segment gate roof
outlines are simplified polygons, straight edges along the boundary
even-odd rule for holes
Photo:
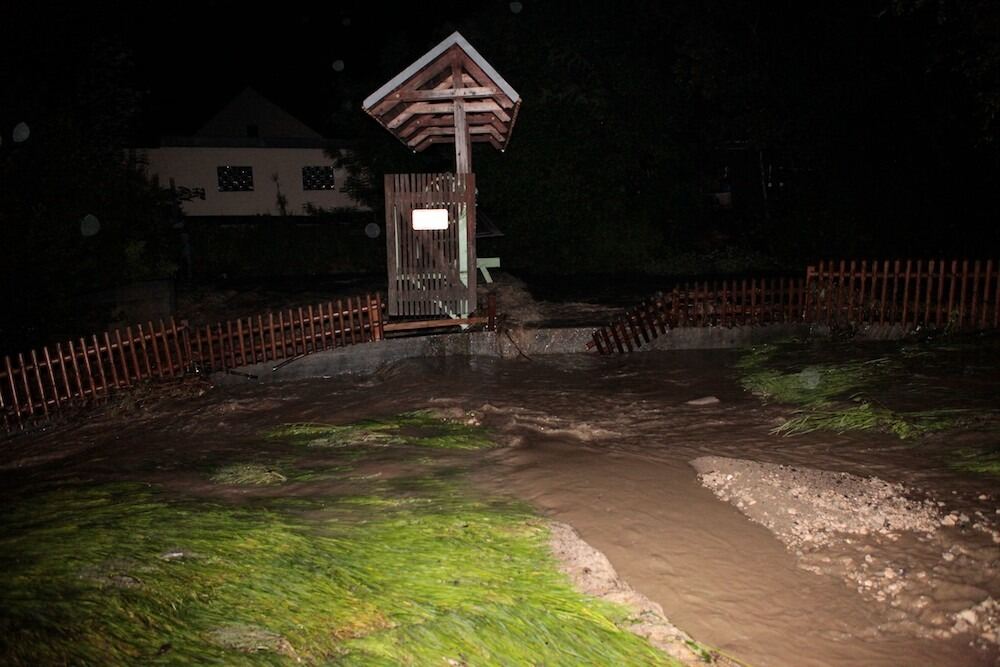
[[[435,143],[455,143],[455,104],[463,105],[470,139],[475,142],[487,142],[502,151],[508,144],[521,102],[518,94],[463,36],[455,32],[386,83],[364,100],[363,109],[412,150],[420,151]]]

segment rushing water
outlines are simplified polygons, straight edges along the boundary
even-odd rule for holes
[[[54,467],[74,476],[110,473],[130,460],[146,460],[150,470],[168,467],[171,460],[210,456],[248,446],[261,430],[282,422],[310,421],[340,423],[424,408],[456,408],[476,413],[506,446],[482,456],[473,467],[474,479],[486,488],[526,499],[543,513],[573,525],[587,541],[604,552],[626,580],[662,606],[670,619],[697,639],[755,665],[997,665],[996,648],[970,645],[970,635],[935,640],[920,621],[856,592],[833,565],[815,574],[768,532],[702,487],[688,461],[708,454],[876,476],[916,488],[946,502],[946,510],[987,513],[996,524],[996,483],[953,473],[942,463],[955,438],[933,437],[916,446],[878,434],[839,435],[819,433],[783,439],[768,433],[788,409],[763,405],[743,392],[730,369],[732,352],[673,352],[609,359],[582,355],[512,360],[452,358],[403,361],[370,376],[214,389],[195,399],[163,403],[125,422],[104,420],[10,442],[6,475],[33,475],[31,465],[60,453]],[[996,545],[956,533],[944,536],[959,541],[971,556],[938,573],[936,590],[927,592],[931,606],[959,610],[988,595],[1000,599]],[[905,560],[907,569],[939,572],[940,543],[904,539],[891,545],[864,544],[825,553],[831,563],[857,549],[883,549],[885,559]],[[687,406],[686,401],[708,395],[719,397],[718,405]],[[962,434],[965,444],[986,439],[984,434]]]

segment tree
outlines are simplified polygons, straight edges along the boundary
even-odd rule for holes
[[[101,313],[92,314],[79,304],[81,294],[134,280],[173,274],[169,200],[163,190],[149,183],[128,159],[126,149],[140,98],[130,81],[131,53],[110,35],[90,32],[93,20],[71,14],[59,21],[25,15],[5,41],[0,86],[6,100],[0,122],[2,130],[21,120],[31,127],[31,138],[20,144],[3,143],[0,153],[0,245],[8,250],[3,265],[4,311],[0,334],[4,349],[38,343],[56,333],[85,333],[87,328],[105,323]],[[83,236],[80,221],[89,214],[99,219],[100,229],[95,236]]]

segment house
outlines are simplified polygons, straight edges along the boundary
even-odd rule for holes
[[[329,144],[323,136],[251,88],[246,88],[190,137],[162,137],[159,147],[137,150],[139,163],[144,163],[149,176],[174,189],[187,217],[305,216],[317,210],[345,209],[362,210],[361,205],[341,190],[346,174],[335,166],[324,150]]]

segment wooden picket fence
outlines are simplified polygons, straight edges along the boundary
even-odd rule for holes
[[[994,260],[859,260],[823,261],[807,268],[805,277],[753,278],[685,284],[645,301],[594,332],[586,348],[605,354],[630,352],[645,346],[671,328],[752,325],[799,322],[844,327],[863,325],[899,326],[908,331],[921,327],[956,330],[1000,329],[1000,270]]]
[[[340,300],[260,315],[194,328],[186,338],[190,347],[190,358],[193,368],[201,372],[226,370],[258,363],[286,361],[317,352],[359,343],[382,340],[384,336],[383,303],[380,295],[362,297]]]
[[[970,330],[1000,327],[1000,274],[994,261],[944,260],[886,260],[878,261],[826,261],[807,268],[807,276],[811,298],[804,316],[805,321],[832,324],[860,324],[900,325],[907,329],[926,327]]]
[[[686,283],[643,302],[614,321],[594,331],[586,347],[602,354],[630,352],[649,344],[652,340],[674,328],[685,327],[740,326],[799,321],[807,299],[806,279],[801,278],[773,277]]]
[[[220,371],[262,362],[284,363],[311,353],[384,338],[383,303],[380,294],[348,299],[193,328],[172,319],[105,332],[5,358],[0,373],[0,416],[7,431],[17,429],[69,407],[102,402],[114,393],[150,379],[175,378],[194,372]]]

